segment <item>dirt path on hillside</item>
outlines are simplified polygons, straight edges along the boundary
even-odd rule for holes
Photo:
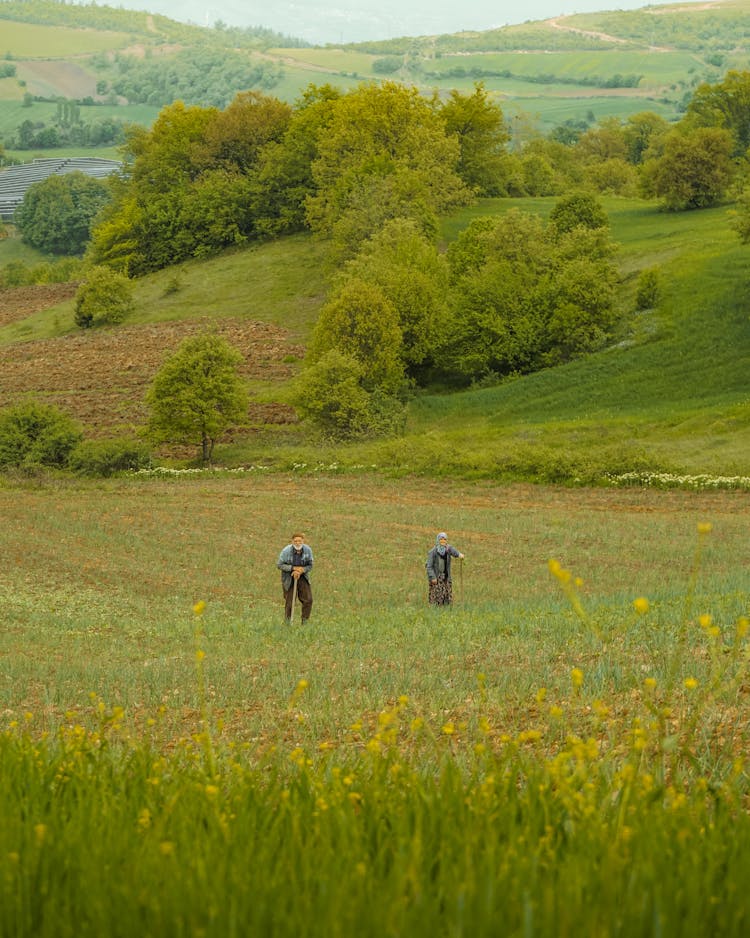
[[[613,36],[604,32],[592,30],[585,30],[564,24],[560,20],[566,17],[559,17],[545,21],[552,28],[584,36],[598,39],[615,44],[632,45],[634,41]],[[674,50],[667,47],[652,46],[648,46],[649,51],[666,53]]]

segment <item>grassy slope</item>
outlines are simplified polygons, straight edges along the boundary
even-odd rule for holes
[[[598,447],[632,444],[662,464],[689,471],[746,472],[750,438],[750,409],[747,402],[747,371],[750,364],[750,318],[747,313],[750,257],[729,227],[726,208],[671,216],[657,212],[653,205],[613,201],[608,205],[614,238],[622,244],[620,259],[625,289],[623,300],[627,305],[628,282],[636,270],[658,265],[664,282],[664,298],[658,310],[630,317],[632,336],[618,346],[577,362],[498,387],[459,394],[421,397],[412,407],[412,429],[414,433],[439,432],[451,451],[471,453],[524,444],[530,439],[553,448],[576,448],[582,454]]]
[[[397,469],[430,469],[479,476],[515,473],[547,478],[579,472],[583,476],[609,469],[621,472],[639,464],[678,471],[747,474],[750,428],[746,373],[750,364],[750,319],[747,313],[750,276],[750,256],[730,228],[727,208],[680,214],[660,213],[653,203],[606,199],[614,239],[620,243],[622,331],[614,347],[567,365],[496,386],[457,393],[422,393],[411,403],[407,433],[401,440],[329,448],[309,445],[298,429],[277,434],[287,442],[256,436],[223,452],[223,460],[245,462],[318,462],[364,463]],[[147,276],[137,283],[134,324],[209,315],[238,317],[274,322],[291,329],[294,338],[306,342],[327,288],[323,245],[308,236],[298,236]],[[74,330],[71,302],[0,329],[0,345],[37,339]],[[546,215],[555,199],[487,200],[444,221],[443,237],[448,242],[474,217],[516,207]],[[635,315],[633,295],[639,270],[659,267],[664,295],[658,309]],[[279,385],[253,388],[266,399],[284,399],[285,389]],[[164,289],[177,272],[181,288],[171,295]]]

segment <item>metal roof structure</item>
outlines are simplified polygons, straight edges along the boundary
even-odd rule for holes
[[[122,164],[116,160],[96,158],[72,158],[36,159],[28,163],[8,167],[0,171],[0,218],[4,221],[12,222],[15,210],[22,204],[25,193],[30,186],[53,175],[63,175],[74,172],[82,172],[87,175],[98,178],[104,178],[119,170]]]

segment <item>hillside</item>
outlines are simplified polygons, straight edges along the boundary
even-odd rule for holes
[[[179,98],[190,104],[225,106],[238,90],[255,88],[292,102],[309,83],[329,83],[347,89],[364,80],[398,79],[430,92],[446,93],[452,88],[467,90],[480,79],[501,104],[518,137],[530,126],[545,131],[567,121],[593,122],[610,115],[622,117],[648,108],[671,120],[680,114],[687,95],[702,81],[716,81],[729,69],[749,66],[750,0],[679,4],[625,12],[572,15],[484,32],[410,38],[338,47],[311,47],[263,30],[201,28],[154,16],[107,7],[55,4],[40,0],[32,5],[7,1],[0,3],[4,40],[13,62],[0,75],[0,139],[8,150],[28,159],[30,146],[19,149],[18,129],[25,121],[54,123],[57,98],[79,101],[83,125],[105,121],[150,123],[163,105]],[[100,140],[100,150],[113,141]]]
[[[619,249],[623,333],[614,347],[566,365],[486,388],[456,393],[422,393],[411,402],[406,435],[396,440],[324,447],[305,436],[286,401],[288,379],[294,374],[328,286],[318,242],[304,235],[180,266],[178,292],[165,289],[175,270],[150,275],[137,281],[137,310],[125,327],[80,333],[72,325],[72,301],[39,286],[37,313],[32,292],[9,293],[18,302],[16,315],[4,314],[0,329],[4,366],[0,374],[0,406],[32,391],[64,407],[88,425],[91,436],[129,432],[143,421],[143,393],[160,362],[184,336],[211,321],[243,351],[252,394],[252,430],[219,449],[218,460],[234,465],[375,465],[389,471],[477,477],[516,477],[592,481],[605,473],[643,469],[692,474],[747,475],[750,429],[746,375],[750,367],[749,254],[730,228],[726,208],[666,216],[651,203],[611,198],[604,200]],[[547,215],[555,199],[515,200],[487,200],[446,220],[443,235],[450,240],[477,214],[505,212],[514,205]],[[667,291],[658,309],[635,315],[631,302],[637,271],[660,264]]]

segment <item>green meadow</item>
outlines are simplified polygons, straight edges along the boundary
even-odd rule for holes
[[[0,933],[11,935],[380,935],[745,934],[750,910],[744,885],[750,866],[747,812],[747,506],[742,494],[583,490],[358,476],[253,472],[241,474],[177,475],[85,484],[63,480],[5,483],[0,493],[2,511],[0,765],[5,804],[0,830]],[[309,627],[284,624],[276,555],[298,526],[304,526],[315,553],[313,615]],[[467,556],[454,573],[455,603],[445,611],[427,608],[424,558],[440,527]]]
[[[261,426],[216,447],[217,469],[199,470],[188,456],[139,474],[96,480],[54,473],[0,475],[0,929],[0,938],[224,938],[247,935],[351,937],[745,936],[750,926],[749,636],[750,254],[731,227],[731,205],[674,215],[642,200],[604,197],[620,274],[617,327],[605,349],[540,373],[487,378],[463,390],[436,382],[410,396],[403,436],[344,444],[315,439],[303,424]],[[295,371],[335,275],[322,240],[297,235],[193,261],[136,280],[130,328],[184,320],[246,319],[283,326]],[[76,330],[70,301],[0,326],[0,356],[23,355],[45,339],[48,361],[65,354]],[[284,621],[277,555],[301,527],[315,553],[311,624]],[[282,87],[291,101],[307,81],[357,84],[374,57],[323,49],[295,50]],[[645,97],[523,98],[540,122],[659,109]],[[429,607],[424,562],[441,529],[466,558],[454,561],[452,608]],[[474,218],[518,208],[548,217],[556,198],[485,200],[441,220],[440,243],[446,248]],[[0,265],[45,262],[11,231],[0,243]],[[250,384],[252,401],[288,402],[288,379],[268,377]],[[635,310],[638,276],[656,269],[661,293],[653,309]],[[26,118],[43,112],[0,101],[0,132],[12,106]],[[618,72],[638,70],[635,52],[618,52]],[[508,113],[532,84],[514,80]]]
[[[129,34],[97,29],[76,29],[68,27],[16,22],[12,20],[2,19],[2,38],[0,48],[3,54],[11,53],[13,58],[53,58],[86,55],[125,47],[133,39]]]

